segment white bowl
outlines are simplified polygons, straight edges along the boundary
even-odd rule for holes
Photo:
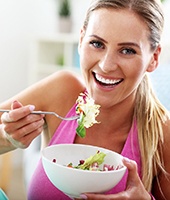
[[[118,183],[122,178],[126,170],[126,166],[123,166],[122,159],[121,155],[112,151],[102,148],[94,146],[87,145],[73,144],[57,144],[59,145],[54,145],[47,147],[42,150],[42,161],[44,169],[49,179],[56,187],[67,195],[73,198],[79,198],[81,194],[87,192],[102,193],[107,191],[111,189],[118,184]],[[95,154],[98,150],[106,154],[105,161],[104,159],[104,164],[107,164],[117,166],[122,165],[123,167],[117,170],[107,171],[92,171],[70,168],[66,166],[70,163],[73,163],[73,166],[78,165],[80,160],[84,160]],[[56,159],[56,162],[53,162],[53,159]]]

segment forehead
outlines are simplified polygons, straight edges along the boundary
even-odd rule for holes
[[[143,38],[143,37],[148,38],[149,32],[149,30],[146,24],[137,14],[132,11],[124,9],[125,10],[117,10],[110,8],[102,8],[96,10],[92,12],[90,16],[89,21],[86,32],[90,34],[90,32],[97,34],[108,36],[116,36],[126,38],[132,38],[136,39]]]

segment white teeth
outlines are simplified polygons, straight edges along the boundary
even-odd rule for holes
[[[114,80],[108,79],[106,79],[102,77],[97,74],[95,74],[96,79],[101,82],[105,84],[115,84],[121,81],[121,79]]]

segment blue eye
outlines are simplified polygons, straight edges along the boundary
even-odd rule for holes
[[[136,54],[136,51],[134,49],[130,48],[125,48],[120,52],[126,55]]]
[[[96,48],[104,48],[104,44],[103,43],[99,41],[93,40],[94,41],[90,41],[90,44],[94,46]]]

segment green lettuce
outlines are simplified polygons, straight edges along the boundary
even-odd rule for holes
[[[98,165],[102,164],[104,161],[104,159],[106,155],[105,153],[101,152],[98,151],[95,155],[91,156],[85,160],[83,164],[77,166],[76,168],[84,170],[89,170],[92,164],[96,162],[97,164],[98,162]]]

